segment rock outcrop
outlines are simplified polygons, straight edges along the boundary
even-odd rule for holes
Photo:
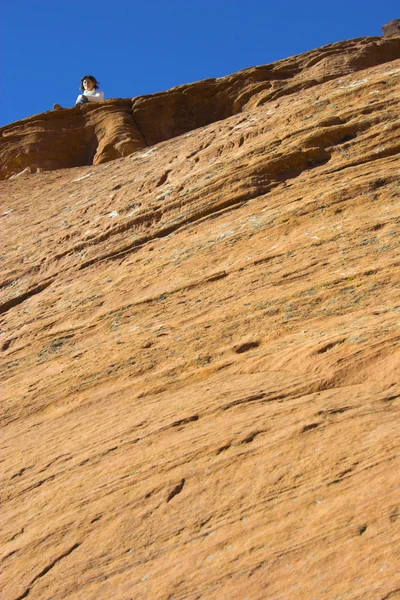
[[[384,36],[399,36],[400,34],[400,19],[395,19],[383,25],[382,29]]]
[[[76,106],[72,108],[46,112],[7,126],[0,130],[0,178],[4,179],[20,173],[25,170],[32,173],[44,170],[53,170],[101,163],[132,154],[146,145],[132,118],[130,100],[117,99],[100,104]]]
[[[57,111],[52,111],[23,120],[0,129],[0,179],[8,178],[25,170],[32,172],[103,163],[130,154],[142,149],[267,103],[350,73],[400,58],[400,37],[378,38],[362,38],[346,42],[340,42],[268,65],[250,68],[229,76],[176,87],[168,91],[132,99],[112,99],[100,105],[85,105]]]
[[[133,101],[133,121],[130,100],[110,101],[99,107],[49,112],[2,129],[3,176],[20,175],[0,183],[3,241],[1,295],[2,414],[0,547],[2,600],[224,600],[327,600],[395,600],[400,597],[400,510],[399,487],[400,398],[399,275],[400,63],[397,38],[347,41],[272,65]],[[206,119],[206,90],[214,110]],[[73,166],[71,147],[85,166]]]

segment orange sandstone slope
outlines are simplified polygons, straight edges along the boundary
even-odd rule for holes
[[[22,174],[0,183],[3,238],[1,304],[2,337],[1,536],[0,596],[4,600],[259,600],[400,599],[400,434],[399,335],[400,57],[357,66],[361,70],[332,76],[326,48],[314,51],[315,67],[322,62],[318,81],[269,99],[253,88],[245,107],[181,135],[176,131],[165,140],[108,163],[40,172],[45,167],[21,158]],[[65,118],[71,131],[86,128],[91,112],[108,110],[108,127],[121,128],[115,139],[123,140],[124,128],[113,114],[118,100],[102,107],[49,113],[11,126],[25,131],[6,148],[33,148],[28,127]],[[186,97],[201,83],[164,93],[157,127],[162,130],[181,94]],[[354,47],[377,43],[370,38],[339,43],[335,61],[344,66]],[[141,100],[155,110],[161,95]],[[286,65],[300,64],[305,55],[286,60]],[[47,169],[56,169],[49,145]]]

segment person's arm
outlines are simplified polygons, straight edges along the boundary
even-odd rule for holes
[[[74,104],[83,103],[84,103],[88,102],[87,97],[82,94],[78,95],[78,96],[76,100],[76,103]],[[84,98],[86,99],[82,102],[82,98]]]
[[[95,90],[94,93],[89,94],[84,92],[85,98],[86,96],[89,101],[90,102],[100,102],[104,100],[104,94],[103,92],[99,90]]]

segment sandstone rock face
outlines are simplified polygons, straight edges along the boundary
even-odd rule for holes
[[[382,28],[383,33],[385,36],[389,36],[400,35],[400,19],[395,19],[385,24]]]
[[[42,170],[51,170],[86,165],[97,164],[131,154],[136,150],[141,149],[146,145],[131,116],[131,100],[115,100],[99,104],[77,106],[69,109],[52,111],[29,118],[0,129],[0,178],[4,179],[20,173],[26,169],[32,173]]]
[[[5,600],[226,600],[400,599],[400,430],[399,241],[400,59],[378,61],[386,42],[356,40],[338,45],[336,76],[325,48],[314,52],[317,86],[299,72],[286,97],[276,83],[275,97],[267,87],[247,94],[224,114],[213,113],[215,121],[179,135],[175,108],[153,139],[146,125],[161,96],[134,101],[137,122],[132,125],[127,101],[50,113],[10,126],[8,153],[17,146],[36,153],[36,163],[20,161],[17,169],[73,167],[71,154],[62,155],[62,143],[45,152],[41,144],[46,135],[77,135],[77,153],[91,165],[21,175],[0,183],[2,236],[1,337],[2,372],[1,501],[0,527],[1,559],[0,597]],[[374,65],[357,72],[338,73],[355,48],[366,51]],[[114,139],[133,154],[101,165],[118,153]],[[237,75],[237,84],[255,73],[256,69]],[[171,139],[142,148],[172,131]]]
[[[137,151],[247,110],[353,72],[400,58],[400,38],[362,38],[345,42],[340,42],[268,65],[250,68],[229,76],[217,79],[211,79],[188,85],[183,85],[158,94],[130,99],[109,100],[102,104],[90,104],[59,111],[52,111],[23,120],[0,129],[0,179],[8,178],[25,170],[33,172],[102,163],[121,157],[127,156]]]

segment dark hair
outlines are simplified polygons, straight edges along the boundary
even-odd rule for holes
[[[83,78],[82,76],[80,90],[83,91],[84,91],[83,81],[86,79],[87,79],[91,80],[94,84],[94,89],[98,89],[100,82],[98,82],[94,76],[90,75],[85,75]]]

